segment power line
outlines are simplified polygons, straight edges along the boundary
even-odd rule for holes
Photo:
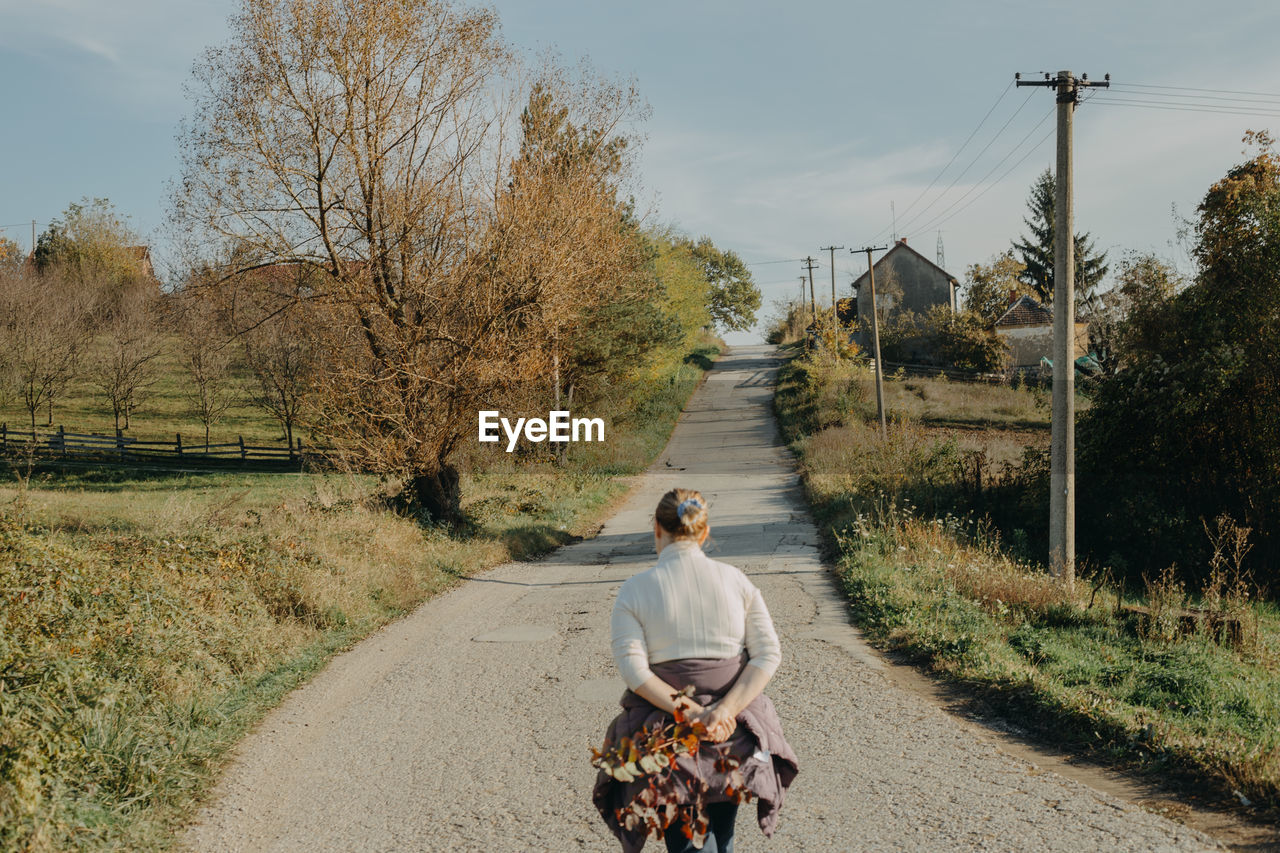
[[[1272,117],[1280,117],[1280,105],[1273,111],[1249,110],[1241,108],[1221,107],[1210,105],[1193,105],[1108,97],[1098,101],[1098,105],[1121,106],[1128,106],[1151,109],[1243,116]]]
[[[999,96],[948,162],[938,173],[929,184],[908,206],[904,211],[905,217],[915,206],[937,183],[981,129],[987,120],[1007,95],[1015,87],[1012,81],[1006,88],[1002,90]],[[883,230],[877,237],[877,241],[884,233]]]
[[[1188,87],[1127,82],[1123,86],[1136,88],[1195,92],[1240,95],[1246,95],[1270,98],[1280,99],[1280,94],[1259,92],[1253,91]]]
[[[1040,149],[1043,145],[1055,132],[1052,128],[1035,143],[995,181],[987,185],[976,195],[961,207],[935,223],[930,223],[930,228],[921,228],[922,232],[933,230],[946,223],[975,203],[990,190],[1001,183],[1014,171],[1033,154]]]
[[[1217,96],[1207,94],[1162,92],[1126,87],[1116,86],[1112,91],[1124,94],[1135,95],[1143,98],[1166,99],[1173,103],[1190,100],[1205,101],[1212,103],[1230,103],[1253,104],[1269,107],[1280,107],[1280,97],[1274,98],[1231,97]]]
[[[787,259],[770,261],[747,263],[743,264],[746,266],[753,266],[770,265],[788,263],[794,263],[803,262],[805,258],[795,258],[791,259]]]
[[[1021,149],[1026,142],[1055,112],[1052,107],[1028,132],[1021,140],[1017,143],[980,179],[963,194],[944,210],[919,228],[918,232],[926,232],[934,229],[948,220],[953,209],[976,191],[993,174]]]
[[[987,143],[953,181],[924,208],[901,225],[903,230],[908,229],[951,191],[968,172],[974,166],[999,138],[1034,96],[1034,93],[1029,93],[1028,97],[1020,104],[1018,108]]]

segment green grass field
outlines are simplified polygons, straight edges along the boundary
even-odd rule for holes
[[[143,391],[127,435],[145,441],[172,441],[180,433],[185,444],[203,443],[204,427],[192,410],[188,383],[173,341],[168,340],[155,364],[155,383]],[[210,439],[213,443],[233,442],[241,435],[248,444],[283,447],[285,441],[283,429],[267,413],[250,402],[253,377],[241,369],[233,376],[239,403],[231,407],[219,423],[212,426]],[[55,429],[60,424],[69,432],[115,435],[115,423],[110,406],[103,394],[88,378],[81,377],[69,385],[65,393],[54,401],[51,423]],[[15,430],[30,428],[30,415],[19,399],[0,400],[0,421]],[[36,412],[36,427],[43,428],[50,424],[48,406]],[[90,349],[87,359],[102,358],[100,346]],[[310,436],[304,431],[299,433],[306,443]]]

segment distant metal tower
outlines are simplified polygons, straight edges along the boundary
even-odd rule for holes
[[[936,254],[936,262],[938,266],[943,269],[946,269],[945,258],[945,253],[941,229],[938,232]]]

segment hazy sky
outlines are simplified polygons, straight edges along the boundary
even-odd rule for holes
[[[1078,109],[1076,125],[1076,224],[1113,252],[1153,250],[1186,264],[1175,243],[1174,208],[1188,216],[1210,183],[1243,158],[1240,138],[1247,127],[1280,130],[1280,93],[1280,62],[1280,5],[1273,0],[1204,2],[1075,2],[1065,14],[1053,5],[1001,1],[893,3],[721,0],[502,0],[496,4],[508,40],[531,51],[555,46],[565,58],[588,57],[603,74],[634,78],[652,109],[642,158],[643,204],[654,218],[737,251],[750,263],[818,256],[817,279],[829,294],[829,269],[821,245],[859,246],[889,237],[891,201],[897,207],[899,232],[932,259],[941,229],[948,269],[962,280],[966,266],[1001,251],[1021,232],[1027,189],[1037,173],[1053,163],[1052,96],[1047,89],[1010,89],[1012,76],[1067,68],[1099,80],[1108,71],[1118,87]],[[225,38],[231,0],[0,0],[0,73],[7,84],[0,126],[0,222],[6,236],[28,245],[32,218],[42,226],[81,197],[109,197],[144,235],[163,222],[165,183],[176,174],[174,132],[187,107],[182,87],[200,49]],[[798,292],[798,262],[753,266],[768,301]],[[865,264],[845,252],[837,255],[837,282],[844,290]],[[1181,109],[1147,109],[1118,101],[1146,100]],[[1230,115],[1210,110],[1243,109],[1270,115]],[[990,116],[962,151],[961,147],[994,103]]]

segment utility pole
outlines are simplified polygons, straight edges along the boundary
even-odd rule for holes
[[[835,335],[839,329],[839,320],[837,310],[837,304],[835,274],[834,263],[834,252],[837,250],[843,250],[845,246],[830,246],[819,249],[822,251],[828,251],[830,254],[831,278],[832,316],[833,342],[837,356],[839,352],[839,348],[835,340]]]
[[[1046,73],[1041,81],[1025,81],[1015,74],[1016,85],[1050,87],[1056,90],[1057,112],[1057,145],[1054,252],[1054,315],[1053,388],[1051,426],[1050,572],[1069,588],[1073,587],[1075,576],[1075,443],[1074,368],[1075,352],[1073,178],[1073,117],[1081,88],[1110,86],[1110,74],[1106,75],[1102,83],[1088,81],[1087,74],[1078,79],[1067,69],[1052,77]]]
[[[872,326],[872,336],[878,416],[880,423],[882,440],[887,438],[887,424],[884,403],[883,380],[883,368],[881,360],[874,276],[874,265],[872,261],[872,253],[876,251],[883,251],[889,247],[865,247],[861,249],[850,249],[851,253],[860,252],[865,252],[867,257],[869,282]]]
[[[812,313],[812,321],[816,331],[817,325],[816,300],[813,281],[813,270],[816,266],[812,257],[806,257],[806,267],[808,274],[808,281],[810,294]]]
[[[806,277],[803,275],[799,276],[800,286],[800,299],[799,303],[801,310],[805,307],[807,300],[805,293],[806,287]]]

